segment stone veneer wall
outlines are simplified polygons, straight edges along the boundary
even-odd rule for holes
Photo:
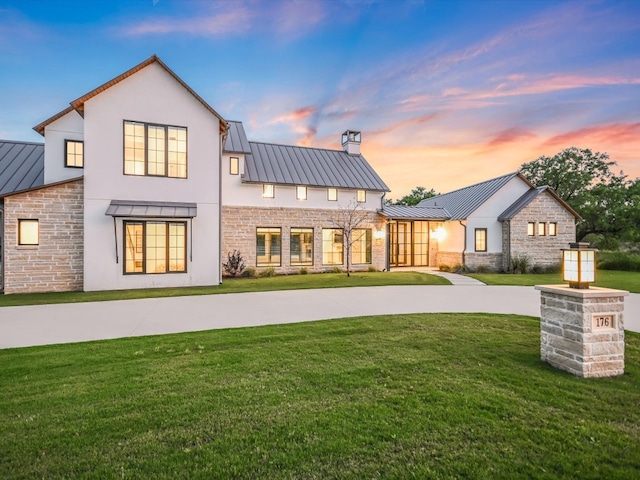
[[[509,270],[511,258],[517,256],[526,256],[532,265],[539,265],[548,266],[561,264],[561,248],[568,248],[568,244],[576,241],[576,232],[575,217],[561,205],[547,191],[539,195],[508,222],[503,222],[503,248],[505,252],[502,268]],[[537,224],[543,222],[547,224],[547,236],[538,236]],[[557,236],[548,236],[548,225],[552,222],[557,223]],[[527,231],[528,222],[536,222],[535,236],[528,236]]]
[[[465,265],[471,269],[475,269],[481,266],[486,267],[490,270],[494,271],[498,271],[502,269],[503,261],[503,253],[475,252],[468,252],[464,254],[465,261]]]
[[[434,266],[438,267],[441,265],[445,265],[451,267],[457,265],[462,265],[463,261],[462,252],[453,252],[437,251],[435,255],[436,262]]]
[[[582,377],[605,377],[624,374],[624,297],[629,293],[624,291],[592,287],[584,290],[572,289],[565,285],[536,286],[541,292],[541,359],[554,367]]]
[[[80,179],[5,197],[4,202],[5,215],[4,226],[4,293],[53,292],[83,290],[83,180]],[[39,219],[39,246],[18,246],[18,219]]]
[[[332,223],[332,218],[337,214],[335,210],[312,209],[273,207],[246,207],[222,206],[222,263],[226,263],[228,253],[237,250],[241,252],[247,267],[255,268],[259,271],[267,267],[256,267],[256,228],[261,227],[281,228],[281,267],[274,267],[277,273],[297,273],[302,267],[290,265],[290,228],[314,228],[314,265],[303,267],[311,272],[331,271],[335,265],[322,265],[322,228],[335,228]],[[352,265],[352,271],[366,270],[372,265],[379,270],[386,268],[386,253],[385,240],[372,237],[372,264]],[[372,228],[372,236],[376,229],[384,230],[384,218],[374,212],[369,212],[369,223],[360,228]],[[346,269],[346,264],[341,266]]]

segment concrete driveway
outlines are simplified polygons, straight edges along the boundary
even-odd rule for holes
[[[393,286],[244,293],[85,303],[0,308],[0,348],[8,348],[160,334],[290,323],[347,317],[400,313],[479,312],[539,316],[540,293],[532,287],[455,285],[451,286]],[[625,328],[640,333],[640,294],[630,294],[625,300]]]

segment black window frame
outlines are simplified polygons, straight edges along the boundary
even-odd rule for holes
[[[487,228],[475,228],[474,233],[474,251],[477,252],[487,252],[488,250],[488,237]],[[484,232],[484,249],[478,249],[478,234],[482,232]]]
[[[65,168],[76,168],[80,169],[84,168],[84,141],[80,140],[69,139],[65,139],[65,147],[64,152],[65,164]],[[78,144],[82,145],[81,164],[80,166],[76,165],[71,165],[68,163],[69,157],[69,144],[71,143]],[[74,155],[78,155],[75,152]]]
[[[230,175],[239,175],[240,171],[240,161],[239,157],[230,157],[229,170]]]
[[[313,227],[291,227],[289,237],[289,247],[290,259],[289,266],[297,266],[301,267],[312,266],[314,265],[315,247],[315,232]],[[296,234],[303,233],[311,233],[311,262],[293,262],[293,244],[292,242],[294,235],[293,236],[294,230]],[[298,257],[300,257],[300,252],[298,252]],[[298,231],[304,231],[306,232],[297,232]]]
[[[24,246],[29,247],[40,246],[40,230],[39,219],[25,218],[19,218],[17,226],[17,237],[18,246]],[[23,243],[21,236],[21,226],[23,222],[28,222],[37,224],[37,238],[36,243]]]
[[[188,129],[188,127],[168,124],[160,124],[149,122],[145,122],[130,120],[123,120],[123,174],[127,176],[167,178],[183,179],[187,179],[189,174]],[[143,125],[144,129],[144,174],[128,173],[126,171],[127,158],[126,157],[126,128],[127,124],[138,125]],[[185,132],[185,176],[173,176],[169,174],[169,138],[168,131],[170,128],[177,129],[183,129]],[[149,151],[148,147],[149,133],[149,127],[164,128],[164,165],[165,173],[161,175],[149,173]]]
[[[189,247],[188,240],[188,229],[187,221],[179,220],[152,220],[130,219],[128,220],[123,220],[122,230],[123,238],[123,275],[152,275],[181,274],[188,273],[187,251]],[[147,240],[146,229],[148,223],[162,223],[167,226],[166,233],[166,270],[163,272],[146,272],[147,254]],[[127,272],[127,224],[141,224],[143,228],[142,237],[142,272]],[[168,228],[170,224],[179,224],[184,226],[184,270],[174,271],[169,270],[170,260],[170,243],[169,241],[170,229]]]

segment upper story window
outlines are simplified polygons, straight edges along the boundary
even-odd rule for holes
[[[83,142],[75,140],[65,140],[65,166],[73,168],[83,168],[83,159],[84,155],[83,148]]]
[[[487,228],[475,228],[475,252],[487,252]]]
[[[187,128],[162,125],[156,125],[138,122],[124,121],[124,171],[125,175],[160,176],[179,178],[187,178]]]
[[[39,245],[39,219],[18,219],[18,245],[22,245],[35,246]]]
[[[338,193],[337,188],[328,188],[327,191],[327,197],[328,201],[337,201],[338,195]]]
[[[299,200],[307,200],[307,187],[305,186],[297,186],[296,189],[296,198]]]
[[[528,222],[527,227],[527,235],[530,236],[534,236],[535,234],[535,222]]]
[[[366,191],[364,190],[357,190],[356,195],[356,199],[358,203],[365,203],[366,201]]]
[[[546,234],[546,224],[544,223],[538,223],[538,235],[541,236],[545,236]]]
[[[548,232],[549,236],[557,236],[557,224],[556,222],[553,222],[549,223],[549,228]]]
[[[239,173],[239,158],[237,157],[231,157],[230,160],[230,170],[229,170],[231,175],[238,175]]]
[[[275,198],[275,186],[272,184],[264,184],[263,187],[263,198]]]

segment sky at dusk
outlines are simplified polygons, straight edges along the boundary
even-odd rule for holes
[[[43,141],[31,128],[66,107],[68,103],[155,54],[226,119],[243,121],[249,140],[340,149],[340,134],[347,129],[362,131],[362,152],[392,190],[388,197],[399,198],[418,185],[444,192],[517,170],[522,163],[573,146],[607,153],[630,178],[640,177],[640,1],[574,1],[282,0],[192,1],[186,0],[0,1],[0,139]]]

